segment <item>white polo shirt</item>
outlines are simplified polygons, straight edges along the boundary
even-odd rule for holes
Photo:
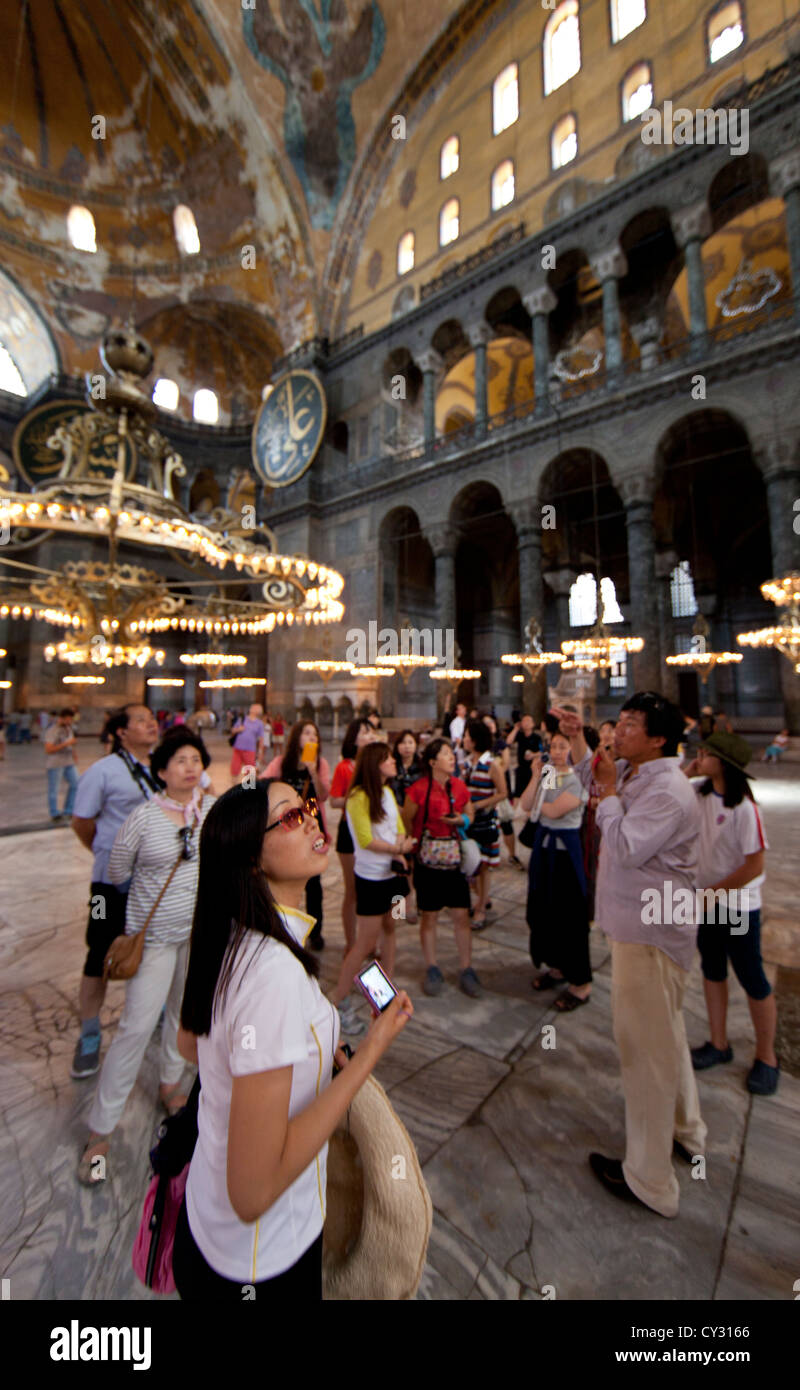
[[[339,1030],[339,1015],[297,959],[280,943],[252,931],[242,948],[225,1002],[217,1011],[208,1037],[198,1037],[198,1059],[201,1087],[198,1115],[198,1137],[186,1188],[187,1212],[192,1236],[208,1264],[221,1276],[247,1285],[279,1275],[295,1264],[321,1233],[325,1215],[327,1143],[306,1169],[257,1221],[244,1224],[235,1213],[227,1193],[227,1145],[233,1077],[292,1066],[289,1119],[303,1112],[330,1083]],[[286,926],[298,942],[303,942],[315,923],[306,913],[280,907]]]
[[[735,807],[724,807],[722,795],[712,791],[705,796],[698,794],[703,781],[693,781],[701,814],[697,879],[697,888],[707,888],[727,877],[742,865],[746,855],[767,849],[768,845],[757,806],[747,796]],[[745,885],[747,910],[752,911],[762,906],[761,887],[766,877],[762,873]],[[745,888],[736,891],[744,896]]]

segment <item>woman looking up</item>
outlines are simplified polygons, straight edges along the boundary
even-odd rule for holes
[[[351,1062],[338,1047],[338,1017],[317,984],[318,961],[303,946],[314,920],[300,910],[307,880],[324,870],[329,851],[312,811],[289,784],[261,779],[254,788],[234,787],[218,800],[203,829],[199,888],[181,1018],[180,1044],[186,1058],[197,1062],[201,1079],[197,1141],[175,1237],[172,1269],[182,1299],[241,1302],[243,1286],[255,1285],[258,1299],[303,1305],[321,1300],[321,1260],[328,1141],[361,1085],[414,1011],[404,991],[375,1022]],[[331,1081],[334,1059],[342,1071]]]
[[[347,950],[354,944],[356,932],[356,896],[355,892],[354,847],[344,812],[345,803],[354,772],[357,755],[361,748],[375,741],[375,732],[367,719],[355,719],[348,725],[341,747],[341,759],[334,770],[330,793],[330,807],[343,809],[337,832],[336,849],[343,875],[344,891],[342,906],[342,920]]]
[[[317,806],[316,818],[322,832],[327,836],[323,807],[330,791],[331,774],[328,762],[322,755],[319,731],[315,723],[301,720],[294,724],[289,735],[285,753],[282,757],[276,756],[270,761],[263,774],[264,778],[279,778],[295,789],[303,801],[314,798]],[[324,946],[322,931],[323,901],[321,876],[314,876],[308,882],[306,888],[306,909],[316,921],[309,938],[309,946],[315,950],[322,950]]]
[[[438,996],[444,987],[444,977],[437,963],[436,929],[440,910],[447,908],[453,922],[460,969],[459,986],[469,997],[479,997],[483,991],[471,963],[472,940],[469,916],[469,884],[462,870],[457,830],[467,830],[473,814],[468,787],[455,774],[456,760],[452,745],[443,738],[435,738],[423,749],[422,760],[423,775],[408,790],[403,811],[405,827],[415,838],[419,847],[416,858],[415,877],[418,909],[421,915],[420,937],[426,970],[423,990],[426,995]]]
[[[396,764],[387,743],[375,742],[360,749],[346,805],[346,817],[355,848],[355,875],[357,918],[356,940],[345,956],[332,1000],[338,1008],[343,1028],[354,1035],[363,1030],[352,1005],[345,1002],[358,967],[375,951],[379,934],[383,928],[383,965],[391,979],[395,961],[395,923],[392,909],[397,901],[408,895],[408,862],[405,856],[415,844],[405,833],[395,798],[387,782],[396,775]]]

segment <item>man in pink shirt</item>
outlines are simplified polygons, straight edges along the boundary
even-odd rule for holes
[[[679,1189],[671,1161],[673,1151],[688,1162],[704,1152],[706,1135],[682,1016],[682,1001],[697,941],[693,911],[688,922],[670,907],[679,888],[694,894],[699,828],[697,797],[680,768],[677,748],[685,724],[679,708],[655,692],[633,695],[623,707],[614,734],[614,757],[604,750],[593,772],[599,787],[597,821],[602,835],[597,878],[595,922],[612,942],[612,1021],[620,1060],[626,1111],[626,1156],[622,1161],[591,1153],[589,1165],[608,1191],[623,1199],[639,1202],[667,1218],[678,1215]],[[570,742],[575,769],[586,787],[592,776],[591,760],[578,715],[554,709]],[[666,910],[653,913],[653,889]]]

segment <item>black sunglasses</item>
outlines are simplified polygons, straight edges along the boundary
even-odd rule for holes
[[[194,833],[194,826],[184,826],[179,829],[178,834],[179,838],[183,840],[183,847],[181,855],[183,860],[190,860],[195,857],[196,849],[192,842]]]

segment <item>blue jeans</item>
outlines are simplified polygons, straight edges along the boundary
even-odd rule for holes
[[[67,782],[68,790],[63,812],[64,815],[72,815],[73,808],[78,782],[77,770],[74,764],[52,767],[46,768],[47,774],[49,812],[51,817],[59,816],[58,803],[58,784],[61,773]]]

